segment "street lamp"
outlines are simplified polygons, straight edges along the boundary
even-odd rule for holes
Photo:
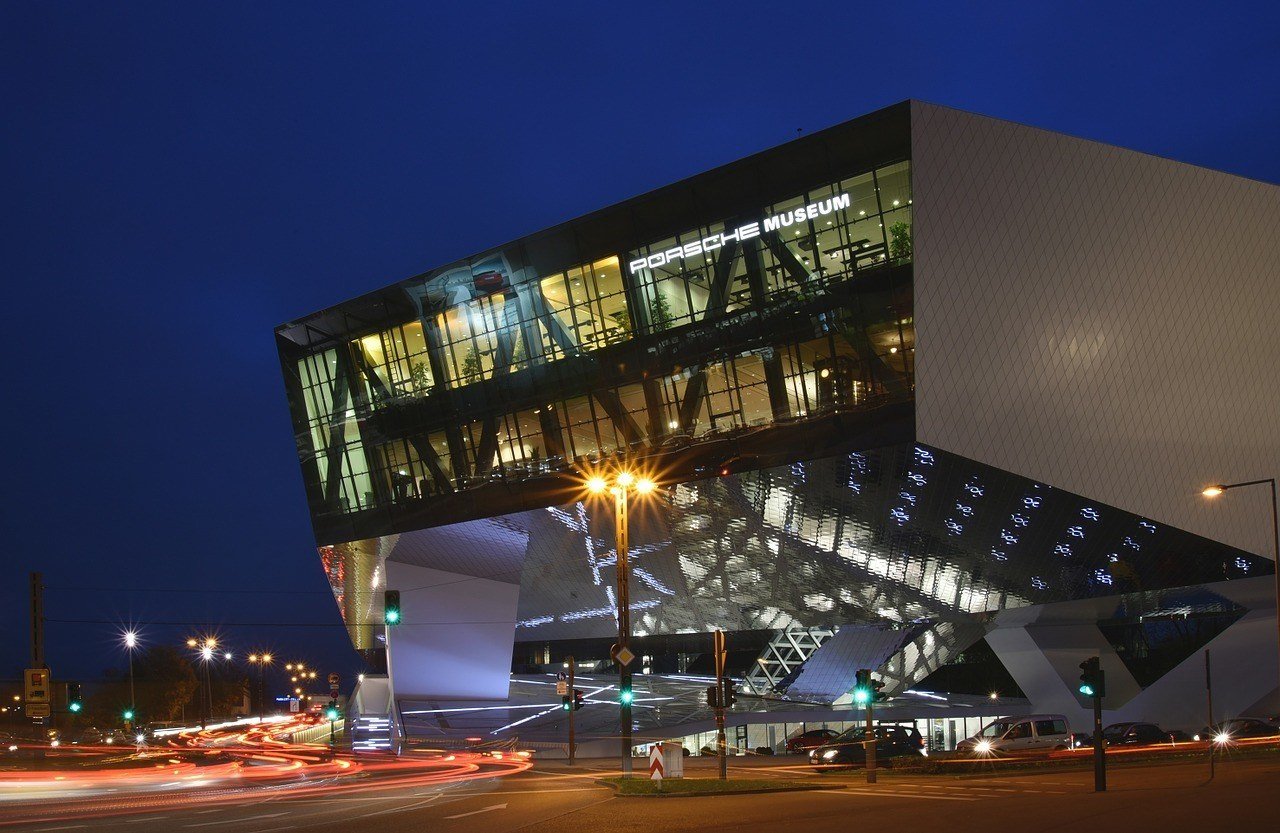
[[[249,655],[248,660],[251,664],[256,666],[258,670],[258,714],[260,723],[264,719],[265,705],[265,691],[264,676],[266,666],[270,664],[272,658],[270,653],[264,653],[260,655],[255,653]]]
[[[213,704],[210,671],[210,663],[214,656],[214,650],[217,646],[217,639],[211,636],[207,636],[200,640],[193,638],[187,639],[187,645],[198,650],[204,669],[206,695],[205,699],[207,706],[205,719],[202,723],[202,728],[212,717]]]
[[[657,486],[651,478],[623,469],[613,474],[612,483],[601,473],[588,476],[584,484],[589,493],[598,496],[608,492],[615,496],[615,522],[618,640],[614,658],[619,664],[619,690],[622,772],[624,778],[630,777],[632,772],[632,677],[629,665],[634,656],[629,649],[630,627],[628,525],[629,498],[632,493],[642,497],[651,494]]]
[[[122,633],[122,639],[128,654],[130,690],[130,704],[128,712],[128,721],[131,729],[136,711],[136,700],[134,674],[134,650],[138,644],[138,634],[131,629]]]
[[[1213,484],[1202,489],[1201,493],[1205,498],[1213,499],[1218,497],[1228,490],[1255,485],[1269,485],[1271,493],[1273,532],[1273,554],[1276,560],[1274,575],[1276,588],[1277,644],[1278,663],[1280,663],[1280,514],[1277,509],[1277,483],[1275,478],[1266,478],[1231,484]]]

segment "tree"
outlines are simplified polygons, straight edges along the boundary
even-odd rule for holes
[[[85,703],[91,717],[102,727],[119,725],[123,720],[124,710],[135,704],[136,721],[145,723],[178,720],[182,715],[183,707],[192,700],[198,686],[195,670],[189,661],[177,649],[166,646],[154,646],[136,651],[134,658],[134,679],[135,703],[130,704],[130,685],[127,665],[106,670],[103,683],[96,687]]]
[[[478,349],[473,345],[468,351],[464,358],[461,371],[464,381],[473,381],[481,375],[482,369],[480,355]]]
[[[912,236],[910,224],[900,220],[889,227],[890,237],[890,257],[895,262],[903,262],[912,259]]]
[[[425,395],[429,394],[433,386],[429,365],[425,362],[414,362],[411,367],[411,372],[410,376],[413,392],[418,395]]]
[[[656,285],[654,295],[649,306],[651,329],[655,332],[665,331],[672,326],[673,320],[668,302]]]

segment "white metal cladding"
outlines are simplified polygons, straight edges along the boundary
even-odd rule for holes
[[[1280,187],[1100,144],[926,104],[912,104],[915,316],[917,339],[917,440],[1256,553],[1272,556],[1269,496],[1258,486],[1208,502],[1197,493],[1201,485],[1280,475],[1280,389],[1275,380],[1280,361]]]

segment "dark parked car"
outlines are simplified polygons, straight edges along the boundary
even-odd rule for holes
[[[788,739],[785,744],[785,753],[790,754],[801,753],[826,744],[838,737],[839,733],[833,730],[824,728],[811,730],[796,735]]]
[[[1193,737],[1197,740],[1219,743],[1228,743],[1242,739],[1248,738],[1271,737],[1280,735],[1280,727],[1270,722],[1255,718],[1234,718],[1213,726],[1203,728]]]
[[[1103,729],[1103,738],[1105,743],[1110,746],[1132,746],[1168,743],[1177,740],[1186,740],[1185,734],[1165,731],[1155,724],[1136,722],[1125,722],[1110,725]]]
[[[865,765],[866,757],[864,742],[866,736],[864,727],[856,727],[842,733],[830,742],[811,751],[810,764],[819,767]],[[889,760],[900,757],[918,757],[923,755],[924,739],[915,727],[883,725],[874,728],[877,762]]]

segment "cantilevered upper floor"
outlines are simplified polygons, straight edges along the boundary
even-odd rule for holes
[[[909,439],[913,431],[914,349],[910,108],[905,102],[429,272],[278,328],[277,338],[313,522],[320,544],[347,541],[565,502],[580,487],[581,473],[620,457],[676,482]]]

